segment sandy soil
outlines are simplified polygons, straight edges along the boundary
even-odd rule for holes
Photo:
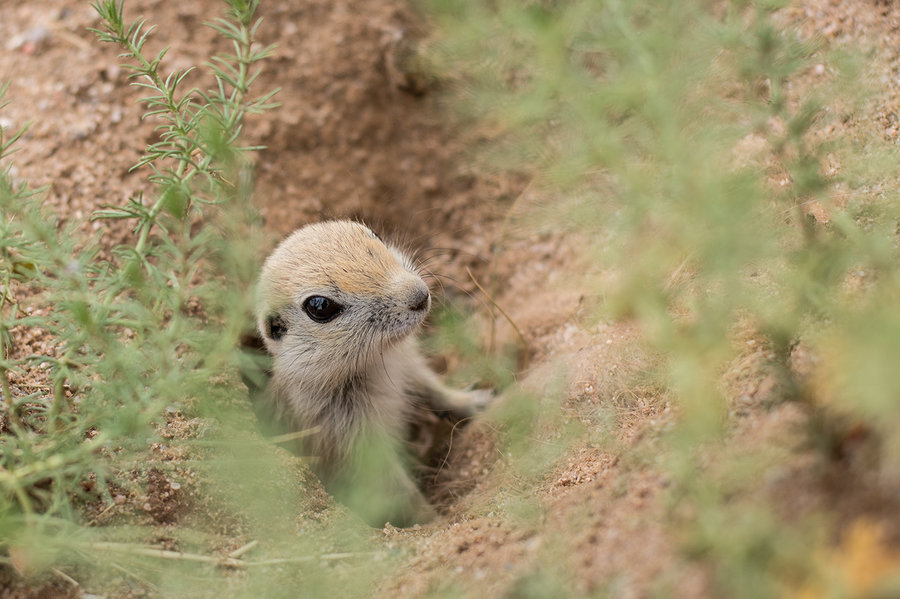
[[[401,575],[381,585],[378,595],[410,597],[452,585],[481,596],[515,595],[516,584],[541,569],[545,552],[565,556],[560,567],[576,592],[607,591],[618,597],[646,597],[662,587],[681,597],[712,596],[711,572],[701,563],[687,559],[666,520],[663,493],[670,481],[652,458],[656,437],[674,417],[664,394],[633,379],[650,361],[638,345],[638,332],[628,323],[597,323],[586,313],[578,274],[590,269],[576,251],[578,238],[515,225],[505,215],[531,201],[524,177],[487,171],[466,154],[478,132],[460,133],[440,105],[440,84],[404,70],[403,56],[427,31],[403,0],[311,0],[301,3],[263,2],[260,39],[279,44],[258,84],[260,90],[280,86],[280,107],[250,122],[247,141],[267,146],[257,157],[257,201],[272,243],[300,224],[331,217],[359,217],[421,250],[440,277],[447,301],[466,302],[488,314],[466,269],[497,292],[497,299],[524,332],[529,344],[529,369],[520,375],[525,386],[544,392],[554,372],[568,372],[561,393],[547,395],[546,406],[613,442],[583,443],[559,458],[550,474],[539,478],[527,491],[543,510],[542,518],[517,526],[483,507],[506,500],[504,461],[489,426],[472,426],[459,438],[448,479],[458,486],[447,497],[447,516],[433,525],[416,530],[385,529],[384,543],[413,549]],[[153,124],[139,121],[138,92],[129,86],[113,47],[101,46],[86,28],[98,23],[87,3],[63,0],[23,3],[0,0],[0,81],[10,81],[9,106],[0,113],[0,127],[33,123],[14,158],[16,175],[36,186],[48,186],[46,205],[65,220],[81,221],[102,204],[117,204],[145,187],[144,173],[128,172],[153,134]],[[859,488],[852,492],[829,485],[795,442],[808,417],[794,406],[770,407],[765,400],[774,388],[765,371],[766,348],[751,343],[728,379],[735,401],[730,442],[738,448],[768,443],[796,452],[769,491],[783,494],[785,515],[828,504],[849,517],[862,511],[895,515],[896,501]],[[900,64],[900,20],[890,3],[799,0],[781,14],[805,36],[820,35],[837,44],[872,44],[878,90],[875,103],[846,126],[897,140],[897,79],[891,75]],[[159,0],[132,0],[126,10],[161,25],[151,45],[168,45],[171,69],[202,63],[217,48],[215,36],[201,21],[220,10],[219,2],[166,3]],[[195,517],[184,513],[204,509],[202,500],[189,500],[158,471],[151,470],[144,496],[122,496],[150,523],[173,525]],[[42,588],[14,591],[44,597],[80,595],[58,579]],[[170,434],[189,436],[191,424],[175,412],[169,416]],[[131,235],[121,223],[103,237],[110,247]],[[512,329],[497,316],[496,333],[501,340],[516,342]],[[156,446],[149,450],[178,461],[177,449]]]

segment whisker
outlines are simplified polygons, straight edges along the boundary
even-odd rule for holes
[[[484,304],[482,295],[474,292],[473,290],[465,288],[458,279],[450,275],[435,273],[426,273],[425,277],[432,279],[439,284],[442,293],[445,293],[445,289],[444,280],[449,281],[452,285],[455,291],[465,294],[468,298],[479,301],[479,303]]]
[[[422,273],[422,278],[427,282],[432,279],[437,285],[441,294],[443,294],[446,292],[444,284],[437,274],[431,271],[426,271]]]
[[[428,254],[430,258],[435,256],[446,255],[454,256],[457,255],[473,258],[480,262],[487,263],[490,261],[483,253],[468,250],[461,246],[453,247],[429,246],[418,251],[417,254]]]

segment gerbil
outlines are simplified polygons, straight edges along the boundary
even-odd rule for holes
[[[315,433],[305,439],[302,451],[316,458],[314,469],[331,492],[375,527],[389,521],[398,527],[429,520],[435,513],[409,475],[403,442],[417,410],[424,408],[455,422],[472,415],[484,395],[448,389],[429,368],[417,347],[413,333],[423,321],[431,305],[430,291],[410,259],[397,248],[385,243],[365,225],[349,221],[332,221],[304,226],[283,241],[265,261],[258,286],[257,325],[266,348],[272,357],[272,374],[267,393],[279,417],[294,430],[315,429]]]

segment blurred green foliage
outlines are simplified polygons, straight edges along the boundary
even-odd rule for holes
[[[769,367],[777,384],[773,401],[796,401],[829,427],[810,427],[811,436],[836,435],[859,422],[879,440],[879,464],[896,464],[900,449],[897,359],[900,354],[900,322],[898,318],[898,195],[891,188],[897,151],[885,144],[840,136],[840,119],[863,106],[859,58],[803,38],[783,22],[777,2],[734,2],[594,0],[469,2],[453,0],[427,3],[440,35],[429,51],[433,66],[458,92],[460,110],[491,139],[484,151],[496,163],[536,174],[535,184],[556,199],[537,209],[546,222],[583,230],[597,241],[588,251],[617,277],[614,289],[591,289],[592,296],[605,298],[597,313],[638,321],[652,347],[665,357],[667,386],[674,394],[679,423],[668,437],[668,467],[677,479],[673,508],[694,555],[713,565],[724,595],[738,597],[777,595],[782,570],[797,570],[804,547],[821,541],[801,523],[792,528],[734,497],[751,492],[782,456],[758,456],[763,465],[752,469],[740,460],[726,461],[714,474],[701,471],[703,448],[719,445],[732,425],[727,415],[733,404],[722,378],[739,353],[734,331],[749,329],[769,343]],[[814,359],[814,371],[805,373],[793,363],[799,347]]]
[[[430,317],[431,330],[424,340],[424,348],[427,352],[444,356],[449,360],[454,360],[454,367],[448,382],[459,387],[475,382],[481,386],[490,388],[499,393],[514,383],[516,370],[516,347],[501,347],[494,350],[490,359],[484,359],[483,339],[478,335],[478,330],[485,328],[474,313],[462,306],[453,304],[439,306]]]

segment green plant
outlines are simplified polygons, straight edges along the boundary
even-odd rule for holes
[[[257,148],[239,146],[244,118],[270,108],[273,91],[254,98],[249,89],[258,74],[257,65],[272,49],[253,46],[257,2],[230,1],[227,16],[209,24],[233,45],[233,53],[215,57],[209,66],[214,84],[212,92],[183,88],[191,71],[162,75],[164,50],[152,58],[143,49],[151,31],[141,18],[128,26],[123,19],[123,4],[110,0],[92,4],[104,23],[98,39],[119,44],[135,84],[147,90],[145,118],[156,119],[158,138],[135,167],[149,169],[154,199],[138,194],[122,206],[108,206],[92,215],[92,220],[128,220],[134,223],[134,242],[103,252],[99,240],[79,238],[73,226],[62,231],[54,218],[40,207],[40,192],[15,183],[8,168],[0,175],[0,207],[3,239],[0,254],[0,369],[4,406],[0,452],[0,558],[28,574],[62,562],[85,561],[100,548],[97,538],[120,533],[88,529],[78,505],[95,501],[112,505],[111,485],[130,485],[123,473],[139,466],[167,406],[206,405],[234,392],[225,379],[241,359],[236,347],[250,310],[257,230],[249,199],[251,176],[246,153]],[[46,343],[40,356],[15,345],[10,330],[35,330]],[[0,141],[0,158],[6,158],[20,133]]]
[[[678,424],[668,437],[668,467],[679,482],[672,500],[693,516],[681,524],[703,536],[711,530],[720,535],[702,556],[720,570],[723,590],[731,596],[749,596],[778,588],[778,570],[795,558],[770,549],[805,537],[803,522],[794,529],[763,521],[729,494],[749,493],[754,486],[753,474],[737,459],[704,476],[699,457],[720,444],[734,423],[727,416],[732,404],[722,377],[738,354],[734,331],[751,329],[768,343],[768,366],[776,383],[774,402],[794,401],[829,422],[839,437],[855,421],[884,441],[880,459],[895,464],[899,445],[896,393],[900,332],[895,305],[900,277],[897,258],[897,195],[889,191],[873,198],[864,191],[895,179],[880,157],[895,151],[871,143],[860,149],[838,135],[824,133],[840,111],[852,111],[858,95],[846,85],[856,73],[852,59],[801,40],[773,19],[780,3],[631,2],[618,0],[576,0],[565,2],[443,2],[430,4],[442,35],[432,54],[433,64],[466,90],[466,111],[500,132],[488,150],[504,164],[538,172],[534,185],[570,199],[547,203],[542,222],[583,231],[598,241],[588,250],[597,261],[617,273],[617,287],[598,311],[638,321],[652,347],[665,357],[666,380],[678,409]],[[853,200],[836,202],[839,178],[828,161],[845,164]],[[793,356],[799,346],[820,361],[811,374],[796,368]],[[819,73],[815,94],[796,92],[798,80]],[[746,523],[726,537],[719,524],[736,520]],[[785,460],[768,456],[767,468]],[[723,486],[721,476],[741,482]],[[813,429],[812,440],[829,433]]]

